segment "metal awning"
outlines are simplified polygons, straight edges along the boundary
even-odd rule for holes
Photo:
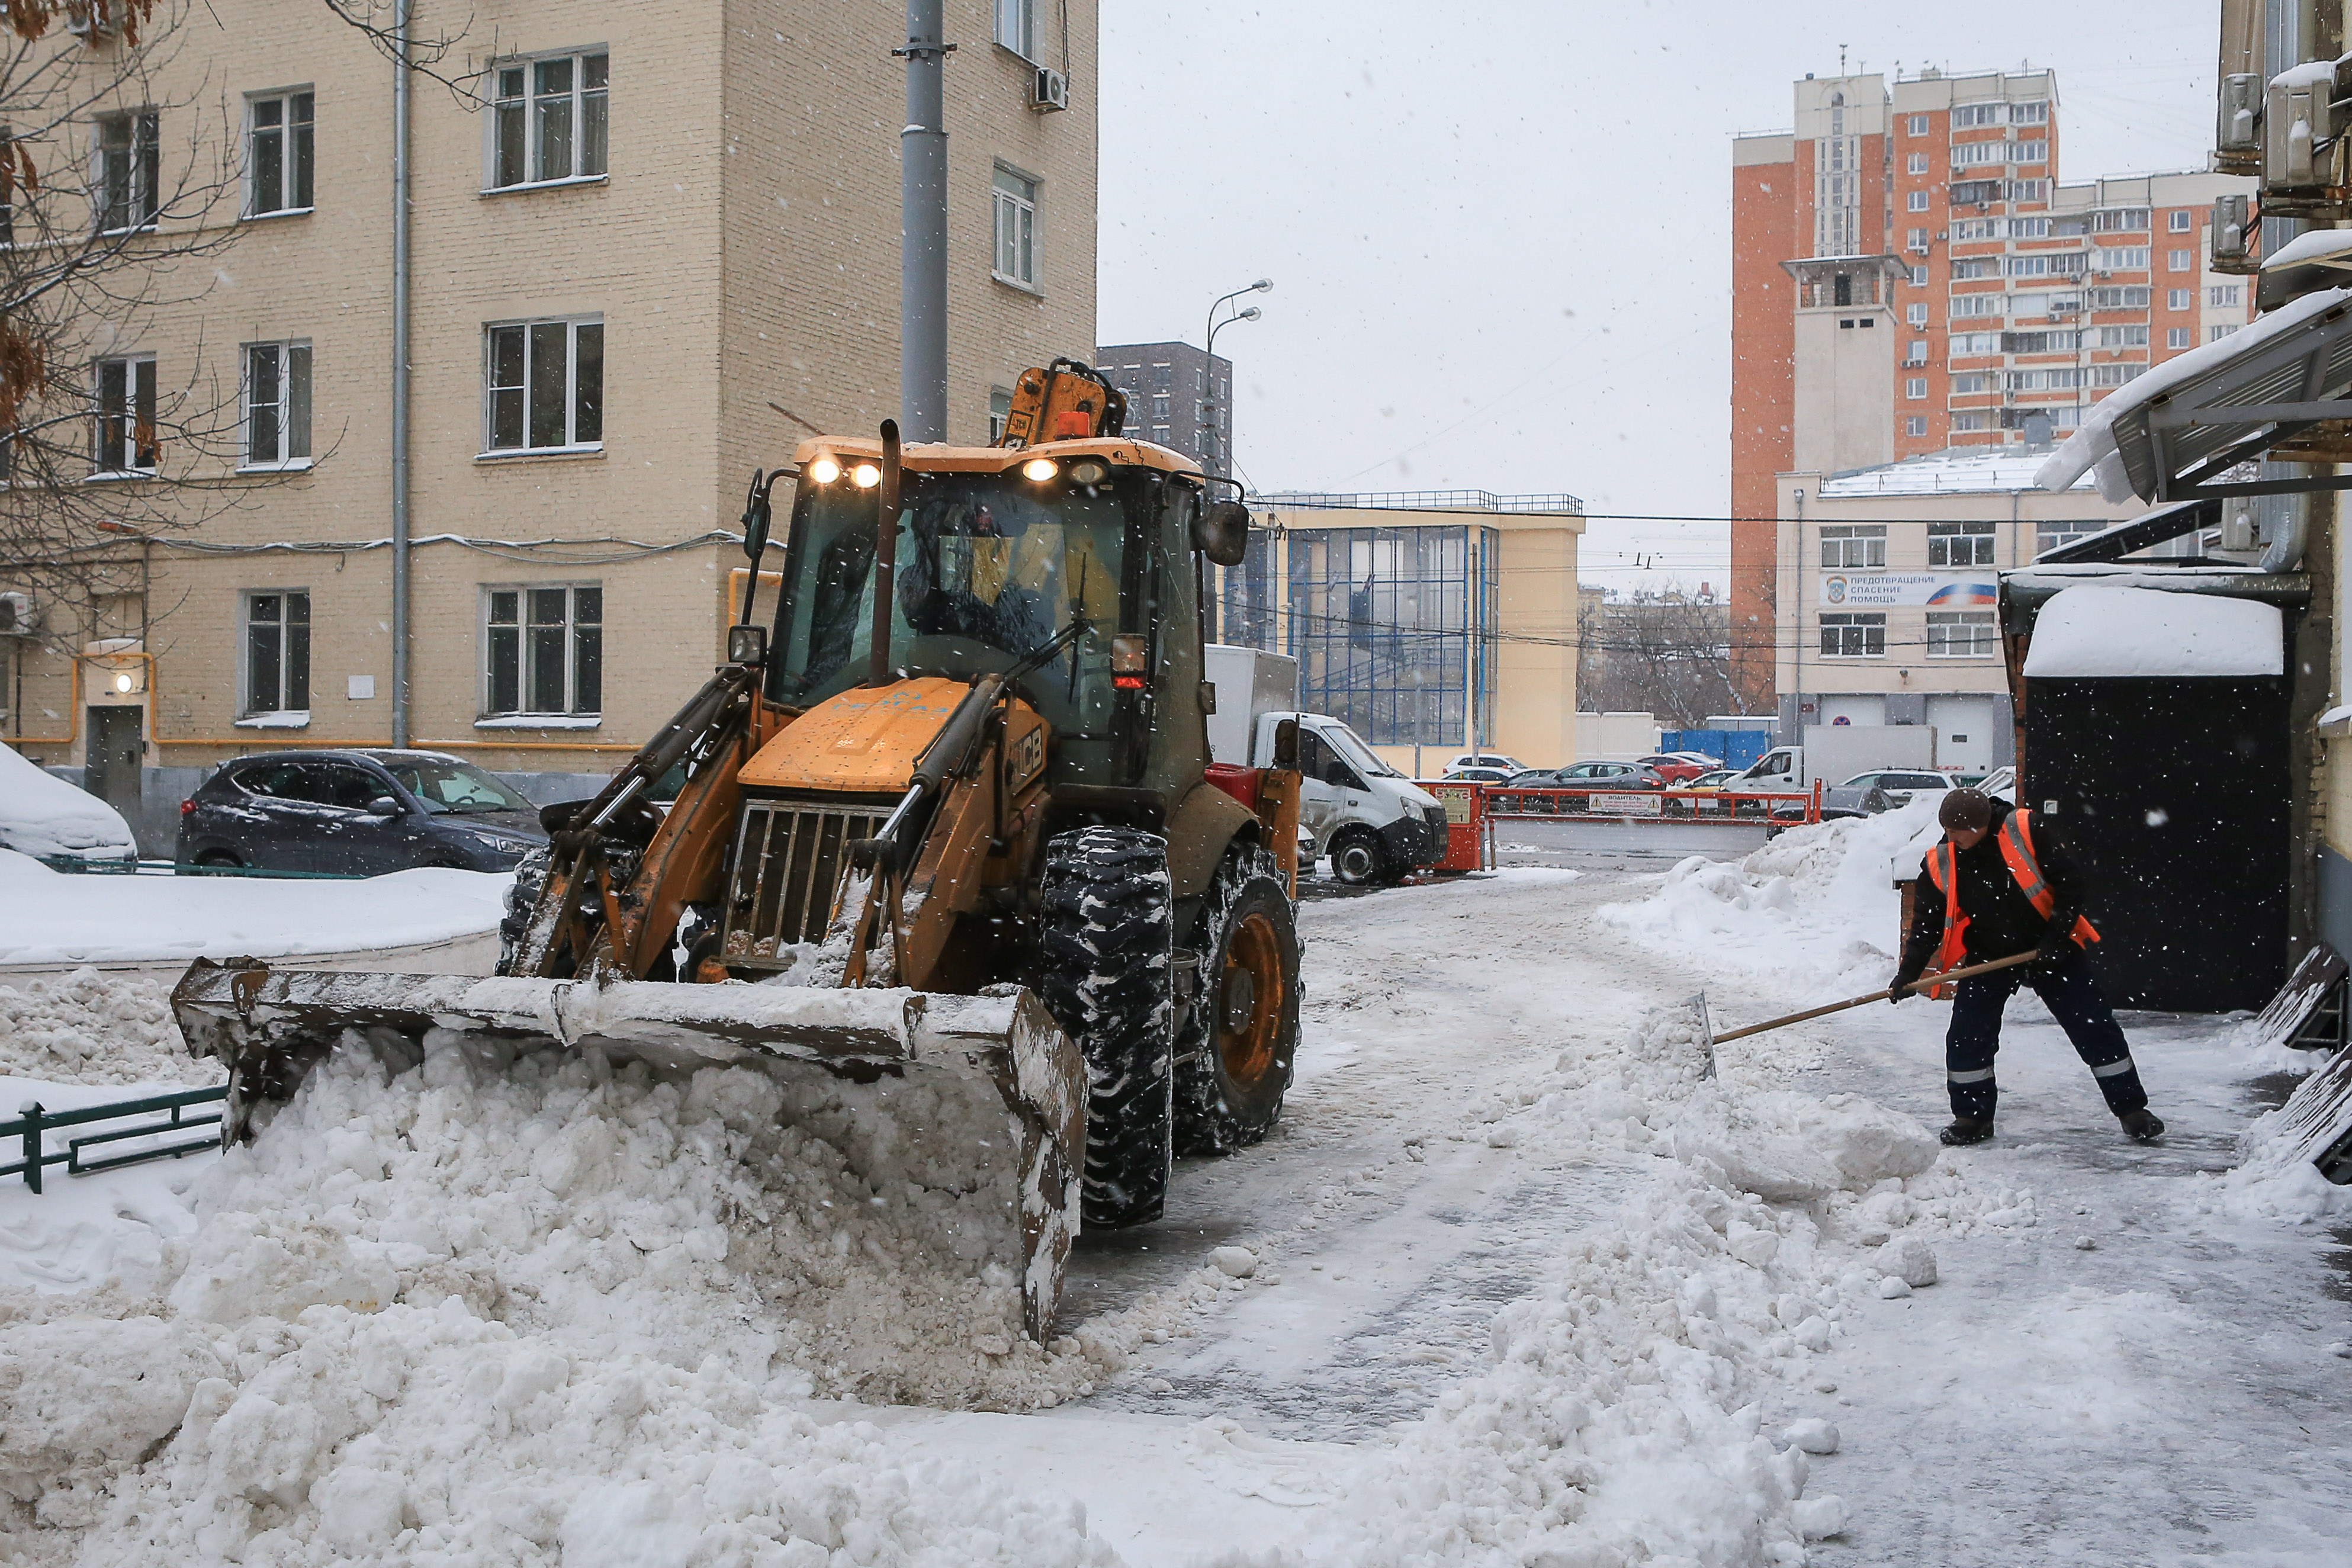
[[[2036,475],[2044,489],[2063,489],[2095,468],[2103,497],[2119,502],[2133,495],[2159,504],[2208,498],[2352,489],[2352,476],[2317,475],[2276,480],[2226,477],[2232,468],[2256,458],[2327,464],[2352,458],[2352,291],[2347,288],[2317,291],[2282,307],[2241,331],[2156,367],[2107,398]]]

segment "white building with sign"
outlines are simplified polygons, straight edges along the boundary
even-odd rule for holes
[[[1937,764],[1948,771],[1982,773],[2013,762],[2014,743],[1996,608],[1999,571],[2029,563],[2037,552],[2137,515],[2143,508],[2105,504],[2088,480],[2055,495],[2032,488],[2032,474],[2049,450],[2038,446],[1958,449],[1841,474],[1790,472],[1777,476],[1776,664],[1782,742],[1801,742],[1801,726],[1923,724],[1936,728]],[[2196,552],[2190,539],[2179,553]]]

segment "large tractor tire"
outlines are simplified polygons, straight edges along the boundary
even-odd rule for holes
[[[1117,1227],[1150,1222],[1162,1214],[1172,1159],[1173,956],[1172,894],[1163,837],[1136,830],[1096,826],[1059,835],[1047,843],[1044,872],[1039,991],[1045,1006],[1082,1051],[1089,1087],[1081,1213],[1085,1226]]]
[[[1178,1041],[1175,1094],[1177,1145],[1186,1154],[1220,1154],[1260,1142],[1277,1120],[1289,1085],[1299,1032],[1299,944],[1286,880],[1273,855],[1259,845],[1242,843],[1229,851],[1210,890],[1193,940],[1202,960],[1200,988]]]
[[[551,848],[543,846],[527,851],[515,867],[513,879],[506,894],[504,910],[499,926],[499,951],[495,973],[504,976],[515,973],[515,961],[535,913],[548,873],[551,858]]]

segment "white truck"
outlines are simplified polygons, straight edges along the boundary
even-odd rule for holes
[[[1804,744],[1776,746],[1723,788],[1728,794],[1808,793],[1817,779],[1831,788],[1864,771],[1894,769],[1936,771],[1936,729],[1927,725],[1849,726],[1845,725],[1811,725],[1804,728]]]
[[[1343,721],[1297,710],[1297,664],[1294,658],[1248,648],[1213,645],[1204,647],[1204,672],[1216,692],[1208,725],[1213,762],[1259,768],[1273,765],[1276,731],[1286,720],[1297,723],[1301,837],[1313,838],[1312,858],[1329,858],[1334,876],[1351,885],[1390,883],[1444,857],[1448,828],[1444,805],[1383,762]]]

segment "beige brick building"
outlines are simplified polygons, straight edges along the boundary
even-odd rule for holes
[[[452,12],[420,5],[417,30],[467,29],[440,68],[463,91],[415,79],[412,133],[412,741],[509,772],[604,772],[669,715],[719,657],[737,552],[730,540],[752,469],[787,460],[803,426],[865,434],[898,411],[899,134],[905,102],[899,10],[827,0],[678,0],[664,5],[479,0]],[[195,766],[262,747],[390,742],[394,66],[316,0],[209,0],[151,44],[160,156],[232,160],[241,193],[193,223],[238,231],[233,247],[175,269],[187,300],[106,323],[91,352],[152,373],[160,398],[189,386],[236,389],[240,457],[210,475],[237,502],[193,531],[130,542],[110,599],[38,605],[39,636],[14,638],[5,738],[48,764],[86,763],[94,725],[135,745],[147,768]],[[1097,14],[1093,0],[949,0],[950,439],[978,443],[1019,369],[1095,342]],[[1034,106],[1041,66],[1067,79],[1066,110]],[[90,41],[92,68],[125,45]]]

